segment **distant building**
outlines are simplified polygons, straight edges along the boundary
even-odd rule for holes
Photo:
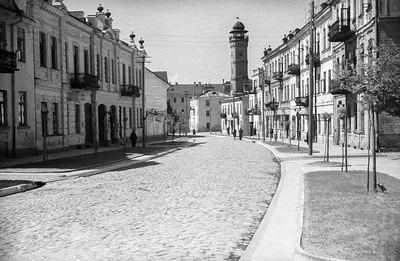
[[[225,99],[230,96],[223,93],[214,91],[209,91],[191,100],[190,101],[190,125],[189,129],[199,131],[221,131],[221,123],[220,119],[221,115],[221,101]]]

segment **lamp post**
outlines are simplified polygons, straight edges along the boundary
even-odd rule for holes
[[[140,41],[139,39],[140,47],[143,51],[142,56],[142,100],[142,144],[143,147],[146,147],[146,139],[145,135],[146,131],[146,124],[145,97],[145,64],[146,54],[144,48],[144,41],[141,37]]]

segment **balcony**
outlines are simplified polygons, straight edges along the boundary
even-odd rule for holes
[[[330,88],[329,92],[334,95],[343,95],[351,93],[351,92],[350,88],[346,86],[346,82],[345,80],[337,79],[332,79],[330,83]]]
[[[293,75],[300,75],[300,68],[299,64],[295,64],[293,63],[289,65],[288,68],[287,73]]]
[[[98,76],[89,74],[82,73],[79,73],[75,74],[71,74],[71,78],[70,82],[72,90],[73,89],[89,89],[93,88],[97,89],[99,88],[98,81]]]
[[[120,90],[121,96],[125,96],[130,97],[134,96],[136,97],[140,97],[140,91],[138,86],[132,85],[122,85]]]
[[[237,112],[235,112],[231,114],[232,116],[232,118],[239,118],[239,116]]]
[[[295,98],[295,102],[296,106],[302,106],[307,107],[309,104],[309,96],[304,96],[306,97],[297,97]]]
[[[350,30],[350,9],[348,8],[341,8],[341,18],[337,20],[331,25],[329,26],[328,30],[328,38],[330,42],[345,42],[355,35],[355,32]]]
[[[270,110],[273,111],[275,111],[277,109],[278,105],[278,103],[276,102],[272,102],[274,101],[265,103],[265,107]]]
[[[313,61],[314,67],[318,67],[320,64],[320,57],[318,53],[315,53],[313,57]],[[308,66],[309,64],[309,54],[306,54],[305,62]]]
[[[15,73],[13,72],[20,70],[18,69],[17,68],[17,55],[15,52],[11,52],[1,49],[0,50],[0,73]]]
[[[283,77],[283,73],[281,72],[274,72],[272,78],[276,80],[281,81]]]
[[[220,113],[220,118],[225,119],[227,118],[227,114],[225,113]]]

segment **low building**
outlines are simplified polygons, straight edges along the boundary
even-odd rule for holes
[[[190,120],[189,129],[199,131],[209,131],[213,132],[217,131],[221,131],[221,122],[220,120],[221,116],[221,101],[225,99],[230,96],[223,93],[214,91],[209,91],[195,98],[190,101]]]

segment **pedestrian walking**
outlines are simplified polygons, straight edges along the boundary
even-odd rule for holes
[[[237,133],[235,128],[232,133],[234,138],[235,141],[236,139],[236,135]]]
[[[193,132],[193,135],[196,135],[196,130],[194,128],[192,132]]]
[[[227,134],[230,135],[230,127],[227,127]]]
[[[272,127],[270,130],[270,139],[272,142],[274,132]]]
[[[132,132],[130,136],[131,144],[132,144],[132,148],[136,146],[137,137],[137,133],[136,135],[135,130],[132,130]]]
[[[243,130],[241,127],[239,130],[239,139],[242,140],[243,134]]]
[[[257,135],[257,130],[258,129],[254,128],[254,135]]]

